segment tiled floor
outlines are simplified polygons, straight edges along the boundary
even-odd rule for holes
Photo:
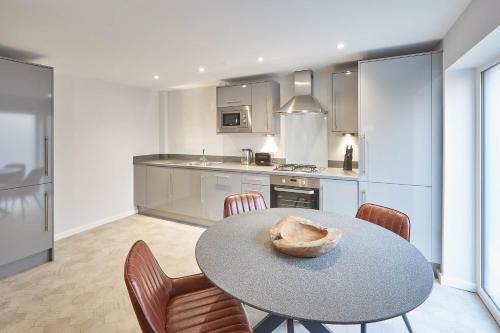
[[[56,243],[56,261],[0,281],[0,332],[140,332],[123,280],[123,262],[130,247],[136,239],[142,239],[147,242],[168,275],[179,276],[198,272],[194,254],[195,243],[204,229],[187,225],[136,215],[60,241]],[[475,294],[436,285],[429,299],[420,307],[409,314],[415,332],[482,332],[500,332],[499,328]],[[387,321],[368,325],[368,333],[406,332],[401,317]],[[335,333],[359,332],[359,326],[330,326]],[[248,308],[248,314],[253,325],[265,315],[261,312]],[[307,332],[301,327],[297,326],[296,332]],[[279,332],[287,331],[282,327]]]

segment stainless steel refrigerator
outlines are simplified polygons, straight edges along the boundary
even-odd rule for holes
[[[53,258],[53,165],[52,161],[53,131],[53,68],[0,58],[0,278],[30,268]]]

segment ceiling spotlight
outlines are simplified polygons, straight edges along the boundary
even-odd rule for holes
[[[264,61],[264,58],[262,57],[258,57],[257,60],[260,64],[261,63]]]
[[[158,75],[154,75],[153,77],[156,81],[157,80],[160,78]]]
[[[245,88],[247,87],[247,86],[245,84],[240,87]]]
[[[205,72],[205,68],[203,67],[199,67],[199,69],[198,69],[200,73]]]
[[[348,70],[348,71],[345,72],[346,75],[351,75],[352,72]]]
[[[346,46],[342,43],[338,43],[337,45],[337,49],[342,49]]]

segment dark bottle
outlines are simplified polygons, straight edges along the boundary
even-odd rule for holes
[[[352,144],[351,146],[347,145],[346,148],[346,152],[344,158],[343,166],[343,170],[350,171],[352,170],[353,150]]]

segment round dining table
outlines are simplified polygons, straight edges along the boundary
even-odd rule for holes
[[[366,332],[367,324],[401,316],[410,332],[411,327],[406,314],[423,303],[431,293],[434,280],[433,271],[430,264],[417,248],[398,235],[377,225],[355,218],[322,211],[292,208],[274,208],[235,215],[224,219],[207,229],[201,236],[196,245],[196,260],[201,270],[214,285],[245,304],[268,313],[267,317],[254,327],[254,333],[271,332],[286,320],[288,332],[293,332],[293,320],[298,320],[309,332],[332,332],[323,324],[361,324],[361,332]],[[297,258],[282,253],[275,249],[270,238],[269,229],[283,217],[289,215],[303,217],[323,226],[342,230],[341,240],[333,250],[316,258]]]

